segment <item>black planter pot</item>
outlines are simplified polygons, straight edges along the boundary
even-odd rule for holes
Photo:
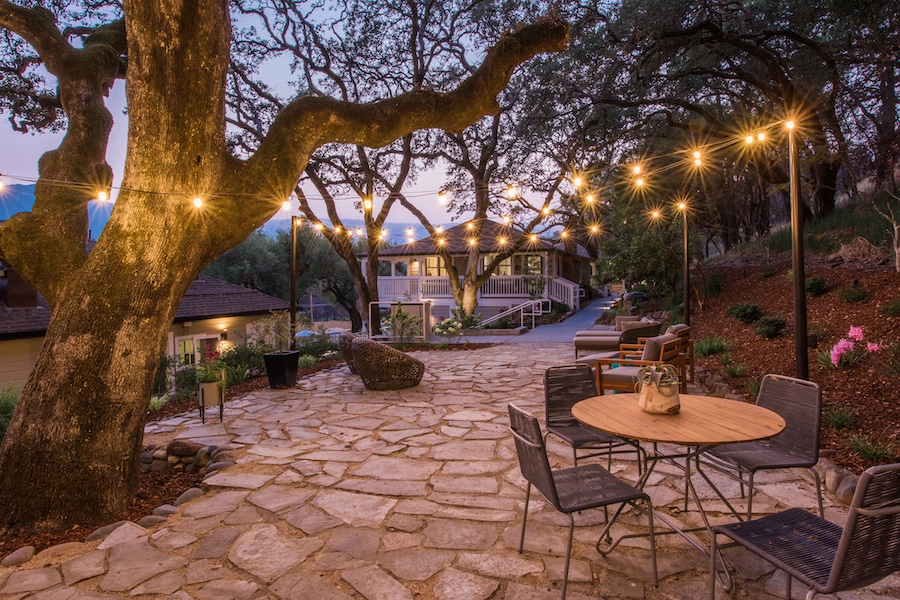
[[[283,352],[276,352],[264,354],[264,360],[269,384],[271,388],[291,388],[295,386],[297,378],[298,364],[300,353],[299,351],[287,351]]]

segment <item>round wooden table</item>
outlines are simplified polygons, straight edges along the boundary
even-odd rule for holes
[[[780,433],[785,428],[785,421],[780,415],[768,409],[740,401],[708,396],[679,394],[681,406],[679,413],[672,415],[650,414],[638,406],[639,393],[596,395],[577,403],[572,408],[572,415],[580,422],[620,437],[637,440],[700,447],[763,439]]]

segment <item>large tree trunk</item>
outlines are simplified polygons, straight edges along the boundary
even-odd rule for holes
[[[0,26],[18,32],[39,51],[49,71],[60,79],[60,94],[69,119],[68,132],[59,150],[42,157],[35,209],[0,226],[3,256],[45,294],[54,310],[41,352],[0,450],[0,533],[22,526],[32,530],[64,530],[72,524],[108,521],[119,516],[136,487],[143,422],[165,337],[183,294],[204,265],[245,238],[278,211],[295,186],[314,148],[329,141],[382,146],[414,129],[431,126],[459,130],[494,108],[494,99],[518,64],[541,51],[562,49],[568,32],[564,24],[551,21],[517,30],[488,52],[483,67],[454,91],[440,94],[420,91],[362,107],[325,98],[298,98],[279,114],[256,154],[244,163],[226,153],[224,99],[230,40],[229,4],[223,0],[125,2],[128,67],[129,138],[122,187],[110,219],[90,256],[85,258],[87,202],[92,192],[78,186],[109,184],[109,170],[103,159],[111,119],[101,100],[125,52],[123,36],[111,35],[113,42],[73,50],[43,9],[29,9],[0,0]],[[51,180],[73,182],[72,187],[43,185]]]

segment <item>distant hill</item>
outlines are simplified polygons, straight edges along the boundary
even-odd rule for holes
[[[0,221],[7,219],[16,213],[30,211],[34,202],[34,184],[30,185],[5,185],[0,192]],[[113,205],[112,203],[91,202],[89,208],[89,214],[91,237],[96,239],[108,221]],[[392,243],[401,244],[406,242],[406,230],[412,227],[414,239],[420,239],[427,236],[427,231],[419,222],[413,223],[388,223],[385,228]],[[274,236],[278,230],[288,231],[290,224],[289,215],[279,212],[261,228],[267,235]],[[360,219],[349,219],[344,221],[345,225],[353,228],[362,227],[365,223]]]

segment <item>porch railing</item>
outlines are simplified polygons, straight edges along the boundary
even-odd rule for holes
[[[525,298],[548,299],[563,303],[576,310],[578,309],[581,289],[579,285],[563,278],[527,275],[525,276],[495,276],[488,279],[479,290],[479,298]],[[453,297],[449,277],[420,276],[416,277],[391,277],[386,276],[378,278],[379,298],[383,301],[432,299]]]

